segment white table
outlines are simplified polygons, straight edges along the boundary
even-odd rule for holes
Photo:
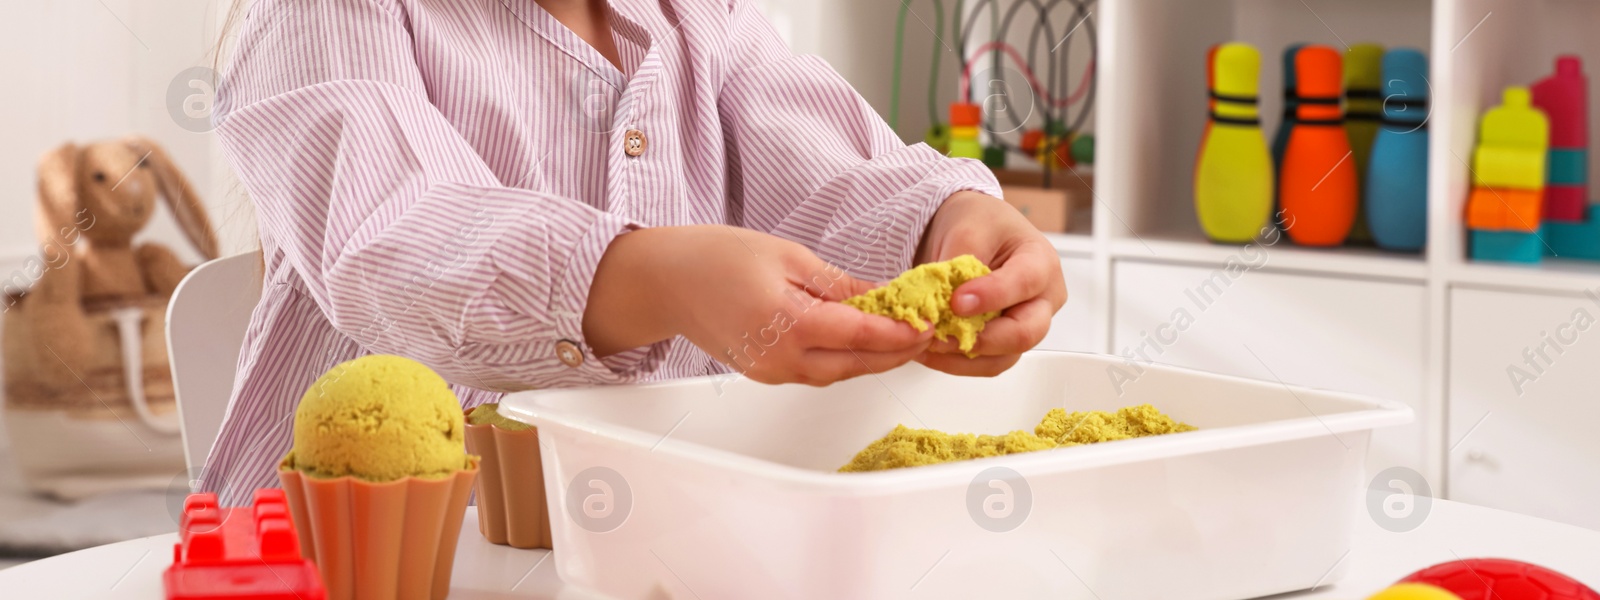
[[[1313,590],[1276,596],[1281,599],[1340,598],[1350,600],[1365,598],[1404,575],[1425,566],[1458,558],[1493,556],[1525,560],[1561,571],[1600,589],[1600,532],[1472,505],[1436,500],[1425,524],[1405,534],[1385,531],[1365,519],[1346,561],[1348,572],[1342,581]],[[137,600],[161,600],[161,574],[171,561],[175,534],[140,539],[88,549],[0,571],[0,596],[11,599],[111,598]],[[475,512],[467,512],[453,578],[453,599],[476,600],[519,598],[574,600],[599,600],[603,598],[564,587],[556,575],[548,550],[519,550],[489,544],[478,534]]]

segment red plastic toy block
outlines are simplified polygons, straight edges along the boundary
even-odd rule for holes
[[[1588,104],[1587,97],[1588,81],[1582,70],[1581,58],[1571,55],[1563,55],[1556,59],[1555,73],[1531,86],[1532,103],[1549,116],[1550,130],[1550,147],[1555,148],[1584,148],[1588,146]]]
[[[1550,221],[1556,221],[1574,223],[1580,223],[1584,221],[1589,204],[1587,197],[1587,187],[1581,186],[1548,185],[1543,192],[1543,219]]]
[[[282,489],[264,489],[256,491],[253,507],[219,508],[217,497],[211,493],[192,494],[186,499],[180,526],[180,541],[174,547],[174,560],[163,576],[168,600],[326,600],[326,590],[316,566],[301,555],[297,536]]]

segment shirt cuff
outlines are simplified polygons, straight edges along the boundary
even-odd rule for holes
[[[584,337],[582,323],[589,295],[599,262],[612,241],[640,226],[616,215],[604,214],[591,223],[572,246],[567,261],[554,275],[550,309],[554,319],[556,352],[560,352],[561,341],[569,342],[581,352],[581,361],[576,365],[562,361],[584,378],[594,384],[613,384],[634,382],[655,371],[664,358],[671,343],[670,339],[603,358],[597,356]]]

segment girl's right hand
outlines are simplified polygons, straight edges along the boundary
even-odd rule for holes
[[[858,280],[820,259],[802,245],[764,233],[722,225],[644,228],[618,237],[610,244],[596,272],[583,322],[585,336],[597,355],[605,356],[680,335],[736,371],[758,382],[822,385],[868,373],[878,373],[907,363],[927,349],[933,334],[885,317],[867,314],[838,302],[877,286]]]

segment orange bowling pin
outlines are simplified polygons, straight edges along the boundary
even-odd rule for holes
[[[1358,181],[1350,143],[1343,126],[1343,114],[1340,103],[1342,92],[1342,59],[1339,52],[1327,46],[1316,45],[1303,48],[1296,56],[1296,85],[1300,98],[1296,121],[1286,148],[1279,185],[1285,227],[1290,238],[1298,244],[1313,246],[1336,246],[1345,242],[1355,221],[1359,204]]]

